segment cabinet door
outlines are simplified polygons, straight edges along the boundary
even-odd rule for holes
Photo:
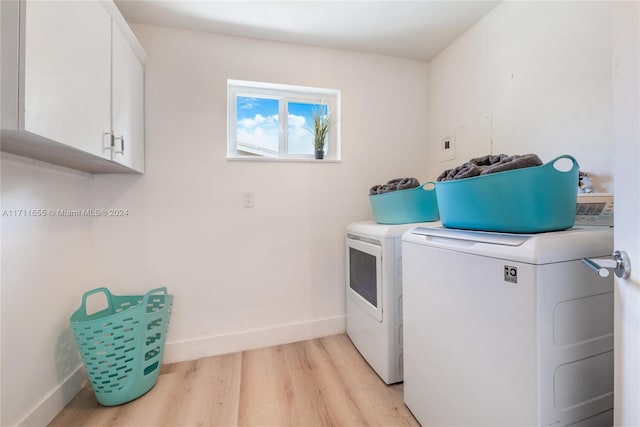
[[[112,128],[116,138],[115,148],[112,159],[139,172],[144,172],[144,73],[142,65],[118,27],[114,23],[112,35],[113,40],[112,47]]]
[[[110,64],[111,48],[110,43],[111,19],[100,2],[70,1],[27,1],[21,4],[26,7],[23,19],[25,25],[24,70],[24,96],[20,109],[23,116],[22,126],[26,130],[101,157],[109,158],[111,153],[104,150],[105,140],[104,133],[110,129]]]

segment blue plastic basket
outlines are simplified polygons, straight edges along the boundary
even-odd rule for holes
[[[541,166],[518,169],[457,180],[439,182],[435,185],[441,222],[445,227],[476,230],[521,233],[533,233],[568,229],[574,225],[577,196],[579,165],[572,156],[562,155]]]
[[[108,288],[102,287],[84,293],[81,307],[74,312],[70,319],[71,327],[95,395],[99,403],[106,406],[119,405],[135,399],[150,390],[155,384],[158,378],[173,299],[173,295],[168,295],[165,287],[154,289],[144,295],[124,296],[112,295]],[[109,307],[92,314],[87,314],[87,297],[104,292]]]
[[[427,182],[419,187],[369,196],[370,203],[374,216],[376,222],[382,224],[399,224],[434,221],[438,220],[438,206],[436,195],[435,186],[433,182]]]

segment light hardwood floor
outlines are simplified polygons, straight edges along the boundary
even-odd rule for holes
[[[116,407],[103,407],[97,403],[90,387],[86,386],[52,422],[49,426],[165,426],[169,427],[192,426],[420,426],[403,403],[402,384],[386,386],[359,354],[346,335],[337,335],[312,340],[178,363],[163,366],[157,384],[147,394],[132,402]]]

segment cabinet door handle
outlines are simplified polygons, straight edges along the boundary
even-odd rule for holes
[[[125,146],[125,140],[123,135],[122,135],[118,137],[113,136],[114,141],[116,140],[120,140],[121,144],[121,150],[119,151],[114,151],[115,154],[124,154]],[[115,143],[114,144],[115,146]]]
[[[104,135],[109,137],[108,140],[107,144],[103,149],[103,151],[109,151],[114,152],[115,148],[115,135],[111,132],[104,132]]]

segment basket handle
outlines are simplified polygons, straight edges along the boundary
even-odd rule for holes
[[[106,297],[108,305],[106,308],[112,310],[113,304],[112,295],[108,288],[104,287],[99,287],[101,288],[96,288],[92,290],[85,292],[82,297],[82,309],[87,317],[88,315],[86,302],[88,297],[95,294],[100,293],[104,293]]]
[[[144,296],[142,302],[142,304],[146,306],[148,303],[149,299],[152,295],[160,293],[164,294],[165,298],[167,295],[167,288],[165,287],[158,287],[160,288],[153,289],[147,292]]]
[[[436,183],[432,181],[428,181],[422,184],[421,184],[420,188],[425,191],[434,191],[435,189]],[[429,185],[433,186],[431,187],[433,188],[426,188],[424,187]]]
[[[576,159],[570,155],[566,154],[557,157],[547,163],[552,166],[552,168],[558,172],[564,173],[569,172],[574,169],[578,169],[579,165]],[[567,163],[561,161],[564,159],[571,160],[572,164],[571,168],[563,167],[563,163]]]

